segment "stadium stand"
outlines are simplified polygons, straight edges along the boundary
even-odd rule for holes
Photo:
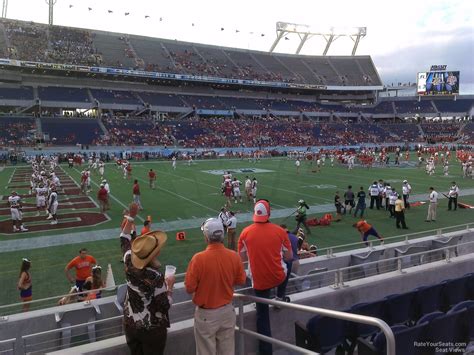
[[[48,101],[78,102],[90,102],[89,95],[88,97],[87,89],[76,88],[66,87],[38,87],[38,95],[41,100]]]
[[[0,99],[5,100],[33,100],[33,92],[31,87],[21,87],[17,88],[11,87],[6,87],[0,86]]]
[[[50,142],[55,145],[66,145],[87,144],[91,144],[100,137],[103,133],[96,119],[61,118],[41,118],[42,129],[45,134],[49,136]]]
[[[33,118],[27,117],[0,117],[0,146],[4,147],[17,146],[30,146],[35,143],[34,139],[31,139],[29,132],[35,131],[35,122]]]
[[[412,100],[398,100],[394,101],[397,113],[407,113],[411,114],[422,113],[434,113],[435,109],[432,104],[430,100],[424,100],[420,101]]]

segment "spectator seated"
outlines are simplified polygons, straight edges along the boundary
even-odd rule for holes
[[[90,102],[86,89],[78,88],[53,87],[39,87],[38,89],[39,99],[46,101],[52,101],[75,102]]]
[[[0,117],[0,147],[23,146],[30,146],[35,144],[34,133],[36,129],[35,120],[30,117]]]

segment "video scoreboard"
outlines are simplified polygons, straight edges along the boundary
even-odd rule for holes
[[[446,65],[432,65],[429,72],[419,72],[417,76],[417,91],[418,95],[459,95],[459,87],[460,71],[448,71]]]

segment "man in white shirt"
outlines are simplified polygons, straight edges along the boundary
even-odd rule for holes
[[[402,192],[404,204],[406,209],[408,209],[410,208],[409,199],[409,195],[411,192],[411,186],[406,179],[405,181],[404,179],[402,187]]]
[[[426,222],[435,222],[436,220],[437,205],[438,197],[438,193],[434,190],[433,186],[428,189],[430,190],[429,199],[428,214],[426,220]]]
[[[453,181],[449,191],[448,194],[449,201],[448,202],[448,210],[452,210],[452,208],[455,212],[457,209],[457,200],[459,193],[459,189],[455,182]]]

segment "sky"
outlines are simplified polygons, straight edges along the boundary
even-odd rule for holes
[[[170,1],[156,0],[9,0],[7,17],[17,19],[44,23],[48,23],[48,1],[57,1],[54,10],[54,24],[93,29],[249,49],[268,51],[276,37],[275,26],[277,21],[309,25],[314,28],[329,26],[356,26],[367,27],[367,36],[361,40],[356,54],[371,55],[384,84],[415,82],[417,72],[427,71],[434,64],[446,64],[448,70],[460,70],[461,94],[474,94],[474,0],[357,0],[291,0],[253,0],[227,1],[204,0],[194,1],[174,0]],[[353,44],[351,39],[342,37],[335,41],[327,55],[350,55]],[[325,44],[323,39],[314,37],[305,44],[301,54],[321,55]],[[299,43],[297,35],[293,34],[279,44],[275,52],[294,53]]]

